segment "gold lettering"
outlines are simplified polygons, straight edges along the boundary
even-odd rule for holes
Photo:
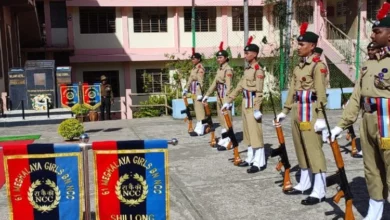
[[[153,178],[155,178],[159,177],[159,174],[157,169],[155,168],[151,170],[150,173],[152,174]]]
[[[58,175],[62,175],[62,174],[64,171],[64,169],[59,169],[59,167],[55,164],[47,162],[46,162],[44,166],[46,170],[56,173]]]
[[[153,214],[148,215],[144,215],[138,214],[134,216],[134,218],[133,219],[133,215],[129,214],[131,215],[112,215],[110,216],[111,220],[154,220],[155,218]]]
[[[129,157],[127,156],[125,157],[123,157],[119,158],[119,166],[126,165],[126,164],[130,164],[131,162]]]

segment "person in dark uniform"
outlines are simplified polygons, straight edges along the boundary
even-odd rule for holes
[[[112,86],[111,85],[107,83],[107,77],[104,75],[102,75],[101,78],[101,104],[100,108],[101,114],[101,120],[104,121],[105,119],[105,112],[106,110],[108,120],[111,120],[111,105],[112,105],[114,101],[113,96]]]

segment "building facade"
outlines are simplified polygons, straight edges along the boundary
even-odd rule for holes
[[[170,78],[161,73],[170,55],[186,60],[190,56],[193,40],[191,29],[191,10],[192,0],[84,0],[36,0],[35,7],[42,41],[35,44],[24,44],[19,50],[16,44],[12,51],[14,59],[1,58],[9,64],[2,67],[4,76],[8,69],[16,65],[23,66],[25,60],[44,59],[55,60],[57,66],[72,66],[72,82],[98,82],[102,74],[106,75],[113,86],[115,98],[125,97],[130,93],[161,92],[163,83],[168,83]],[[294,3],[291,41],[293,46],[299,31],[299,25],[306,20],[310,23],[309,30],[318,33],[320,37],[319,46],[323,47],[325,56],[336,64],[339,69],[353,81],[353,63],[345,61],[344,47],[348,47],[347,53],[352,53],[356,50],[357,16],[357,1],[335,0],[301,0]],[[243,0],[195,0],[196,12],[196,51],[202,53],[207,57],[212,57],[217,50],[220,42],[224,42],[225,47],[229,46],[234,59],[243,57],[243,49],[247,39],[244,39]],[[275,10],[280,10],[278,1],[252,0],[249,4],[249,35],[254,36],[254,42],[261,47],[261,57],[274,57],[279,47],[279,19],[275,14]],[[375,17],[376,11],[384,0],[363,0],[361,16],[361,30],[365,33],[360,36],[367,44],[370,31],[370,19]],[[145,72],[153,76],[153,88],[145,92],[143,76]],[[0,78],[0,91],[6,91],[7,81]],[[132,95],[131,102],[136,105],[143,98]],[[121,102],[116,102],[114,109],[122,109]],[[263,36],[267,36],[267,43],[262,42]],[[0,28],[6,28],[3,21]],[[6,37],[2,30],[2,39]],[[126,117],[131,119],[131,114]]]

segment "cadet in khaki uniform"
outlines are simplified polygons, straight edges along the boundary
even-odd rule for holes
[[[378,20],[373,24],[373,32],[371,36],[372,41],[382,47],[381,52],[377,54],[376,59],[367,61],[362,68],[359,79],[356,83],[348,104],[345,108],[341,119],[336,127],[331,131],[333,140],[346,128],[354,123],[357,119],[361,108],[363,108],[363,114],[360,126],[360,138],[363,154],[365,177],[370,198],[369,203],[369,209],[365,220],[378,220],[382,218],[384,204],[384,200],[389,198],[390,174],[390,135],[389,131],[390,95],[390,17],[386,17],[390,6],[386,2],[377,15]]]
[[[316,204],[325,200],[326,190],[326,162],[324,154],[322,150],[322,137],[321,133],[326,127],[323,113],[321,109],[320,102],[326,105],[327,101],[326,95],[327,75],[327,70],[325,65],[312,53],[316,46],[319,36],[312,32],[306,32],[308,23],[304,23],[301,27],[301,32],[298,38],[298,54],[301,58],[301,62],[294,69],[288,94],[283,110],[277,117],[277,122],[281,122],[292,109],[292,130],[293,140],[301,172],[299,184],[295,186],[289,191],[285,191],[286,194],[291,195],[301,194],[307,192],[311,188],[312,184],[311,177],[313,172],[315,181],[313,189],[310,196],[300,202],[304,205],[311,205]]]
[[[221,134],[227,131],[228,127],[227,126],[222,112],[221,111],[221,103],[224,103],[227,96],[230,93],[233,74],[233,70],[228,63],[229,62],[228,53],[226,50],[223,50],[223,42],[221,42],[219,50],[216,54],[217,60],[220,65],[220,67],[217,71],[216,77],[208,90],[203,98],[202,102],[206,102],[210,95],[217,89],[217,112],[219,121],[222,127]],[[228,145],[231,144],[229,137],[219,139],[217,144],[217,148],[219,151],[223,151],[227,149]],[[232,118],[231,111],[228,110],[230,118]]]
[[[112,105],[114,100],[113,93],[111,85],[107,83],[107,79],[105,75],[102,75],[101,78],[101,83],[102,81],[101,88],[101,104],[100,108],[101,112],[101,120],[104,121],[105,119],[105,111],[106,109],[108,121],[109,120],[111,120],[111,105]]]
[[[245,58],[249,65],[245,68],[244,74],[237,86],[228,96],[227,101],[222,107],[221,110],[228,108],[239,93],[243,92],[242,113],[243,123],[244,143],[249,146],[246,160],[241,162],[238,166],[242,167],[251,166],[247,171],[249,173],[255,173],[264,170],[266,167],[266,161],[264,149],[263,135],[261,119],[262,115],[260,108],[262,102],[263,96],[264,73],[260,66],[256,61],[259,50],[258,46],[254,44],[251,44],[252,38],[251,36],[244,50],[245,52]]]
[[[183,92],[183,96],[186,96],[189,90],[191,92],[196,116],[197,122],[196,126],[193,132],[189,132],[191,136],[200,136],[204,134],[207,126],[201,122],[205,117],[205,111],[204,107],[202,103],[202,93],[201,89],[203,89],[203,84],[205,71],[203,66],[201,63],[202,59],[200,53],[193,53],[191,58],[194,66],[192,69],[186,85]]]

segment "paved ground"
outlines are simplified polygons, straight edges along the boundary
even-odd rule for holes
[[[174,137],[179,139],[179,145],[169,147],[170,200],[170,214],[172,220],[188,220],[197,219],[217,220],[244,219],[248,220],[287,219],[317,220],[326,219],[342,219],[344,210],[344,199],[338,204],[332,203],[332,197],[336,192],[336,186],[328,187],[327,192],[327,201],[311,207],[300,206],[300,201],[306,197],[302,195],[288,196],[283,194],[280,185],[282,177],[274,168],[278,158],[268,158],[268,168],[262,172],[250,175],[246,173],[246,169],[233,166],[227,159],[232,156],[232,152],[218,152],[208,146],[209,136],[199,137],[189,137],[184,122],[180,120],[173,120],[169,117],[161,117],[161,118],[85,123],[86,129],[92,141],[101,140],[151,139],[156,138],[163,138],[170,139]],[[355,159],[350,157],[349,152],[350,146],[342,147],[346,170],[354,196],[354,212],[356,219],[363,219],[368,209],[368,196],[364,176],[362,159]],[[12,127],[7,129],[1,128],[1,135],[34,134],[38,133],[43,135],[37,142],[62,142],[61,137],[56,132],[57,126],[51,125],[39,126]],[[292,142],[290,122],[287,120],[284,124],[284,131],[290,160],[293,167],[291,175],[294,185],[299,178],[299,172]],[[278,146],[275,130],[272,126],[272,115],[265,115],[263,120],[264,134],[268,154],[270,147],[274,148]],[[8,219],[6,192],[4,188],[0,190],[0,220]],[[329,174],[335,173],[336,168],[330,147],[326,144],[323,148],[326,154]],[[240,117],[235,117],[234,122],[235,130],[240,140],[242,139],[242,122]],[[328,111],[332,127],[336,123],[341,111]],[[384,219],[390,219],[390,206],[386,203]],[[240,149],[242,159],[246,155],[245,146],[241,144]],[[94,207],[93,185],[91,185],[91,196],[93,211]],[[344,137],[339,140],[342,146],[347,144]],[[355,130],[359,129],[356,124]]]

